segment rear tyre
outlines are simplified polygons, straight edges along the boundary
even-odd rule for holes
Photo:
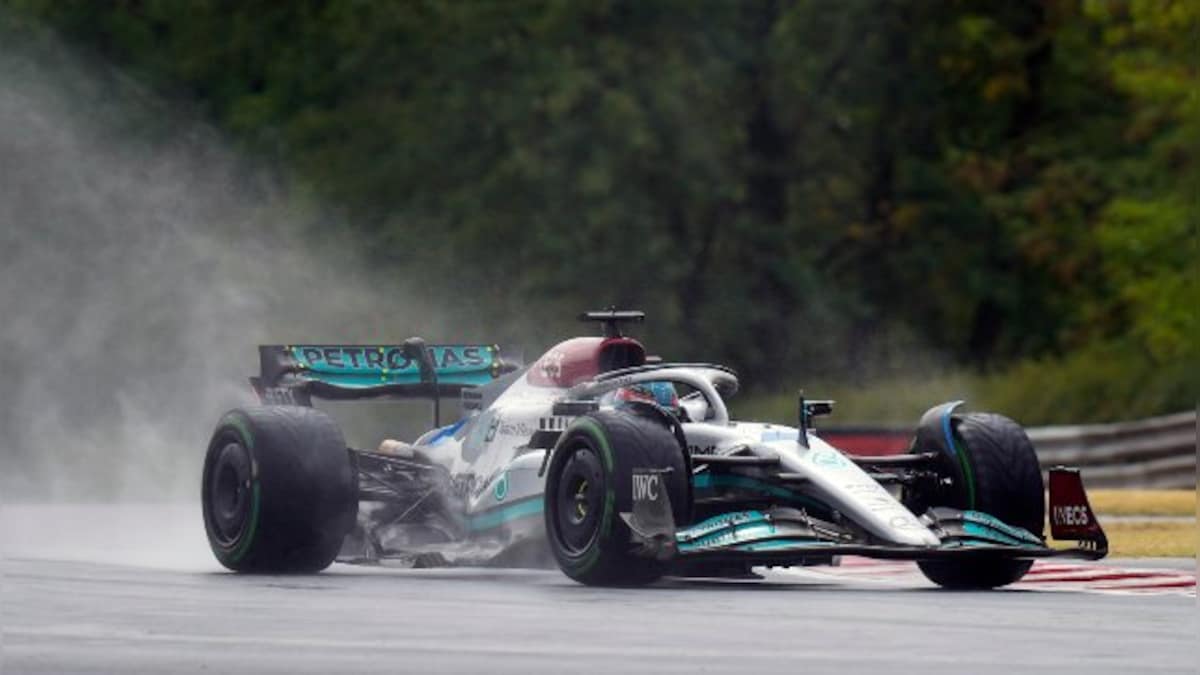
[[[547,471],[544,507],[547,540],[556,561],[566,575],[583,584],[605,586],[637,586],[654,582],[666,572],[668,563],[631,554],[631,532],[619,513],[632,511],[633,470],[670,469],[662,477],[676,523],[686,523],[690,507],[690,479],[683,448],[660,413],[639,407],[594,412],[579,418],[564,433],[554,452]]]
[[[355,525],[358,504],[356,475],[340,429],[329,416],[312,408],[284,406],[235,409],[221,418],[209,444],[202,476],[202,510],[209,544],[219,562],[233,571],[273,573],[315,572],[326,568],[337,556],[344,537]]]
[[[1044,531],[1045,508],[1043,479],[1035,450],[1023,428],[1011,419],[991,413],[970,413],[952,417],[953,438],[958,456],[943,456],[943,471],[952,478],[955,487],[930,498],[907,500],[922,502],[927,506],[948,506],[956,509],[981,511],[1041,537]],[[1011,584],[1022,578],[1032,565],[1032,561],[1003,558],[982,554],[959,560],[924,561],[917,563],[925,576],[940,586],[953,589],[989,589]]]

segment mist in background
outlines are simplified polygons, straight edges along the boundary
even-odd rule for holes
[[[270,174],[232,153],[221,135],[183,110],[166,105],[110,67],[91,61],[43,34],[0,43],[0,363],[0,494],[6,500],[54,500],[195,498],[205,446],[214,421],[226,409],[254,401],[245,377],[258,371],[256,344],[305,340],[317,342],[389,341],[420,333],[435,338],[447,335],[446,324],[431,307],[419,301],[399,270],[369,269],[353,246],[338,238],[335,217],[280,191]]]
[[[931,402],[961,397],[1029,424],[1104,422],[1172,412],[1195,406],[1197,279],[1195,213],[1200,117],[1195,104],[1194,39],[1200,4],[1062,2],[841,4],[804,0],[679,5],[650,2],[281,5],[274,10],[216,2],[127,4],[9,0],[0,13],[0,485],[6,499],[191,496],[209,426],[225,408],[247,401],[257,343],[393,341],[418,333],[430,340],[496,343],[532,357],[563,336],[580,334],[576,312],[613,305],[648,311],[638,337],[665,359],[716,361],[738,369],[747,397],[732,404],[742,418],[793,419],[796,390],[840,400],[834,423],[911,423]],[[345,428],[360,446],[392,432],[382,407],[356,404]],[[367,427],[358,417],[385,417],[381,427]]]

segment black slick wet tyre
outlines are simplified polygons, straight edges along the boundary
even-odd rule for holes
[[[668,563],[633,555],[629,529],[619,513],[632,511],[633,471],[647,469],[666,470],[662,475],[676,524],[685,524],[691,507],[690,479],[683,448],[667,423],[652,410],[633,408],[597,411],[578,418],[565,432],[557,445],[547,469],[544,508],[548,544],[562,572],[584,585],[615,586],[635,586],[651,583],[666,573]]]
[[[232,410],[220,419],[208,447],[202,477],[202,508],[206,533],[213,553],[222,565],[237,572],[287,573],[315,572],[326,568],[339,553],[343,538],[354,526],[357,513],[357,478],[340,429],[328,415],[311,408],[291,406],[267,406]]]
[[[952,465],[955,480],[963,487],[947,497],[951,503],[938,504],[955,508],[980,511],[1039,536],[1043,536],[1045,515],[1044,484],[1036,452],[1023,428],[1008,417],[987,413],[971,413],[953,416],[954,439],[960,458],[946,458]],[[959,560],[925,561],[917,563],[925,576],[942,587],[954,589],[987,589],[1011,584],[1022,578],[1032,565],[1032,561],[979,554]]]

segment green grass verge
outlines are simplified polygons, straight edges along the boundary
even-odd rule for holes
[[[1178,557],[1195,558],[1200,547],[1200,529],[1196,526],[1196,490],[1159,490],[1105,489],[1088,491],[1089,500],[1109,539],[1111,557]],[[1186,521],[1139,520],[1137,516],[1166,516],[1191,519]],[[1111,516],[1122,516],[1122,520],[1113,520]],[[1065,546],[1071,542],[1058,542]]]
[[[1146,515],[1195,517],[1197,513],[1196,490],[1147,490],[1125,489],[1088,490],[1088,497],[1094,511],[1101,515],[1116,515],[1129,516]]]
[[[1109,557],[1131,558],[1142,557],[1173,557],[1196,558],[1198,545],[1200,545],[1200,532],[1195,521],[1185,522],[1135,521],[1106,522],[1105,517],[1099,516],[1109,541]],[[1074,542],[1050,542],[1059,547],[1073,546]]]

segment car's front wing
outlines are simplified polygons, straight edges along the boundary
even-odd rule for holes
[[[933,508],[920,517],[920,524],[936,534],[940,542],[937,546],[901,545],[878,541],[850,523],[834,523],[814,518],[803,510],[785,507],[728,512],[682,528],[676,528],[665,490],[634,502],[632,512],[620,514],[631,528],[632,545],[641,555],[666,560],[675,558],[740,560],[763,565],[787,565],[820,556],[851,555],[893,559],[926,560],[962,557],[997,556],[1025,559],[1050,557],[1101,558],[1107,554],[1107,541],[1084,497],[1077,497],[1074,483],[1078,483],[1078,473],[1053,475],[1052,486],[1067,481],[1072,489],[1051,494],[1051,522],[1056,538],[1080,542],[1075,548],[1056,549],[1047,546],[1041,537],[979,511]],[[1088,522],[1087,528],[1063,528],[1057,518],[1066,512],[1060,501],[1069,497],[1071,517]],[[1082,495],[1081,483],[1077,494]]]

